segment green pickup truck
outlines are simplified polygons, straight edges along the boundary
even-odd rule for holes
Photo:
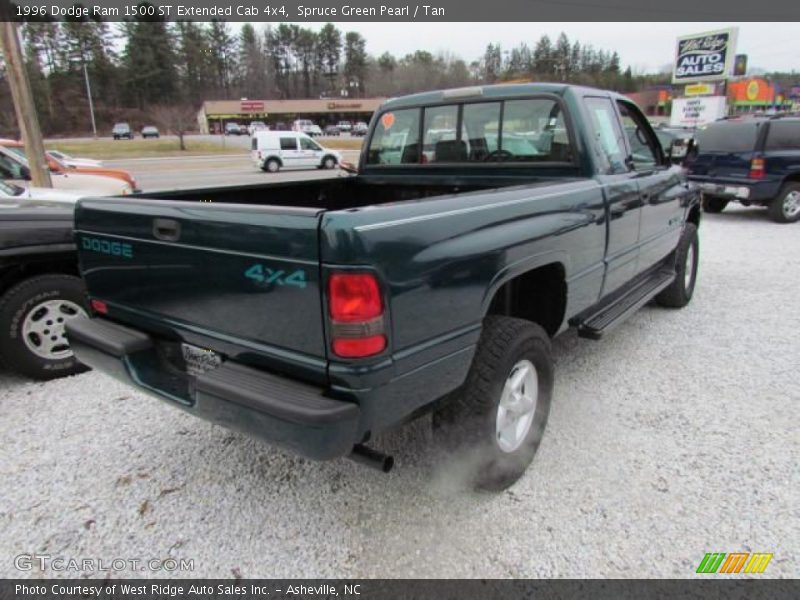
[[[559,84],[527,84],[465,88],[417,94],[387,101],[373,116],[355,175],[295,182],[179,191],[80,202],[76,212],[76,237],[82,274],[88,287],[94,317],[70,320],[67,335],[78,358],[196,415],[245,432],[316,460],[347,456],[388,471],[393,459],[366,445],[377,433],[429,412],[446,456],[467,464],[471,486],[499,490],[518,480],[534,457],[547,420],[555,378],[550,339],[573,326],[582,337],[597,339],[653,298],[662,306],[681,307],[691,301],[698,265],[699,198],[678,165],[673,166],[641,111],[625,97],[605,91]]]

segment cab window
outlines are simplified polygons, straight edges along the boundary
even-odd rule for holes
[[[320,146],[319,146],[312,140],[308,138],[303,137],[299,138],[301,150],[310,150],[317,151],[321,150]]]
[[[418,163],[420,154],[419,145],[420,108],[384,112],[376,122],[367,155],[367,164],[378,165],[390,165],[414,163]]]
[[[597,158],[603,172],[609,174],[628,172],[625,159],[627,154],[624,141],[624,135],[621,129],[613,104],[609,98],[589,97],[584,100],[589,113],[594,141],[593,146],[598,154]]]
[[[297,150],[297,139],[294,137],[280,137],[280,149],[288,151],[293,150]]]
[[[651,133],[644,118],[639,111],[627,102],[617,101],[620,113],[621,122],[627,136],[630,148],[630,159],[634,170],[646,170],[655,168],[661,161],[660,145]]]

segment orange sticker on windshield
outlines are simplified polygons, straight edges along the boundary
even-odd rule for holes
[[[395,121],[395,117],[393,113],[389,112],[382,115],[381,120],[383,126],[385,130],[391,128]]]

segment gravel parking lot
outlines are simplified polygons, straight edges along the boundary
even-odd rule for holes
[[[14,557],[25,552],[72,558],[193,558],[194,570],[177,576],[231,577],[691,577],[705,552],[774,552],[764,577],[800,576],[800,437],[798,433],[800,330],[800,226],[773,225],[759,209],[731,208],[721,215],[706,215],[701,230],[701,265],[694,302],[680,312],[649,306],[601,342],[581,341],[570,332],[556,340],[557,382],[549,426],[536,460],[524,478],[503,495],[478,494],[460,490],[452,474],[437,469],[427,418],[378,439],[376,446],[395,455],[396,469],[387,476],[345,460],[323,463],[305,461],[197,419],[94,372],[55,382],[35,383],[0,371],[0,577],[76,575],[14,569]],[[113,575],[154,576],[137,570]]]

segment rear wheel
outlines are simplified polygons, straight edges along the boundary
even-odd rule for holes
[[[721,213],[727,206],[729,202],[728,200],[723,198],[711,196],[704,196],[703,201],[703,208],[705,212],[710,213]]]
[[[75,358],[65,336],[65,323],[74,318],[87,315],[86,296],[82,281],[77,277],[58,274],[52,274],[33,277],[14,286],[0,300],[0,360],[8,367],[22,374],[38,379],[45,380],[81,372],[87,370]]]
[[[685,228],[675,251],[675,265],[676,277],[672,284],[656,296],[656,302],[662,306],[674,308],[680,308],[687,305],[691,300],[696,281],[699,258],[699,243],[696,225],[692,223],[686,223]]]
[[[783,186],[779,195],[769,206],[768,211],[772,220],[779,223],[790,223],[800,220],[800,183],[788,183]]]
[[[280,167],[280,162],[276,159],[269,159],[264,166],[264,170],[271,173],[275,173],[279,171]]]
[[[464,384],[434,416],[436,435],[448,453],[448,466],[465,473],[469,485],[479,489],[499,491],[509,487],[521,477],[533,459],[541,441],[549,413],[554,369],[549,338],[541,327],[531,322],[515,318],[491,316],[485,319],[481,336],[471,369]]]

